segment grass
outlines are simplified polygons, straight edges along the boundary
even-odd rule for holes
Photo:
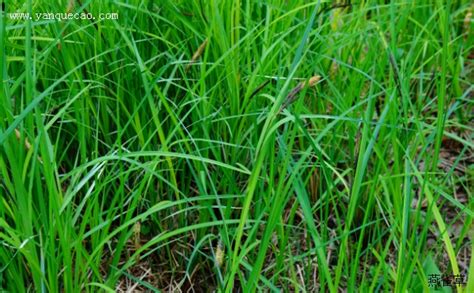
[[[118,20],[89,20],[13,19],[4,15],[0,22],[0,257],[0,292],[176,291],[319,291],[474,292],[473,159],[473,9],[469,1],[368,1],[335,4],[329,1],[118,1],[24,1],[6,0],[6,12],[56,12],[118,13]],[[431,274],[462,275],[462,286],[430,287]]]

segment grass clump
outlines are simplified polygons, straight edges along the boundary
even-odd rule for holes
[[[376,291],[417,292],[433,290],[432,275],[462,276],[462,282],[437,289],[474,292],[473,230],[473,42],[472,5],[467,1],[368,1],[335,4],[329,1],[73,1],[10,1],[6,1],[0,24],[0,119],[0,289],[10,292],[143,291],[323,291]],[[88,13],[97,19],[15,19],[5,13]],[[118,19],[99,19],[100,13],[118,13]]]

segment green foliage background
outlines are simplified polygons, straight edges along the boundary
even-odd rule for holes
[[[467,1],[359,1],[346,6],[326,1],[212,1],[141,1],[135,0],[85,1],[6,1],[7,12],[59,12],[118,13],[118,20],[13,20],[2,16],[0,27],[0,290],[55,292],[142,290],[252,291],[267,290],[336,292],[340,289],[363,292],[381,291],[412,292],[429,291],[428,274],[464,274],[466,284],[453,290],[474,292],[473,229],[473,84],[473,6]],[[305,87],[290,106],[281,108],[290,90],[316,74],[322,78],[315,87]]]

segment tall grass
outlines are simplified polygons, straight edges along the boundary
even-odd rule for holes
[[[6,12],[87,12],[97,16],[101,13],[118,12],[117,20],[15,20],[4,15],[0,21],[0,290],[8,292],[147,291],[328,291],[430,291],[430,274],[463,275],[465,284],[451,288],[460,292],[474,291],[473,168],[473,6],[467,1],[365,1],[335,4],[330,1],[77,1],[11,1],[6,1]],[[290,103],[288,95],[296,86],[305,84]],[[317,75],[320,81],[311,87],[307,81]]]

